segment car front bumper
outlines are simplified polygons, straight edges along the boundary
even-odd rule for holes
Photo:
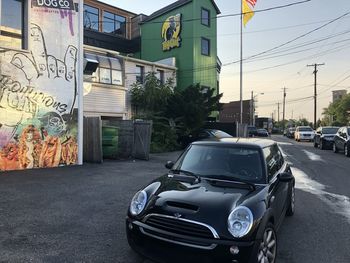
[[[188,237],[177,235],[174,238],[173,233],[166,233],[165,231],[154,229],[139,221],[128,218],[126,220],[126,229],[128,242],[131,248],[143,256],[151,259],[157,262],[162,262],[166,263],[179,262],[186,263],[192,262],[211,263],[218,262],[222,263],[226,262],[233,263],[253,263],[257,262],[257,252],[261,241],[240,241],[216,239],[210,239],[196,238],[196,241],[192,243],[188,242]],[[206,248],[196,247],[194,244],[211,244]],[[233,254],[229,251],[234,248],[239,251],[237,254]]]

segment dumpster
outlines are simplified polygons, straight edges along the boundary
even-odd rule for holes
[[[117,158],[118,150],[118,127],[110,126],[102,126],[102,146],[103,158],[108,159],[113,159]]]

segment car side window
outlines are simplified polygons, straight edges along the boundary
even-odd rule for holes
[[[280,151],[279,150],[277,145],[273,145],[263,149],[264,154],[266,162],[268,175],[269,181],[272,179],[273,179],[274,175],[280,170],[283,164],[283,157]]]

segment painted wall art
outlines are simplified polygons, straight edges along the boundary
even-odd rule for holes
[[[0,171],[52,167],[77,164],[78,160],[78,105],[77,101],[79,65],[79,41],[80,37],[78,1],[50,1],[32,0],[29,6],[30,20],[25,26],[29,29],[25,35],[28,39],[28,50],[14,50],[0,47]],[[51,3],[59,2],[62,4],[52,5],[47,5]]]

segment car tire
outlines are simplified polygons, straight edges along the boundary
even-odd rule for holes
[[[350,157],[350,153],[349,146],[345,145],[344,149],[344,153],[346,157]]]
[[[293,215],[295,211],[295,189],[294,184],[292,187],[290,196],[289,201],[288,207],[286,212],[286,216],[293,216]]]
[[[275,229],[273,224],[269,222],[265,228],[263,236],[258,250],[257,257],[257,262],[263,262],[274,263],[276,262],[277,252],[277,237]],[[270,255],[269,259],[267,255],[268,254]],[[273,256],[271,259],[271,255]]]
[[[338,150],[335,143],[333,143],[333,152],[336,153],[338,152]]]

